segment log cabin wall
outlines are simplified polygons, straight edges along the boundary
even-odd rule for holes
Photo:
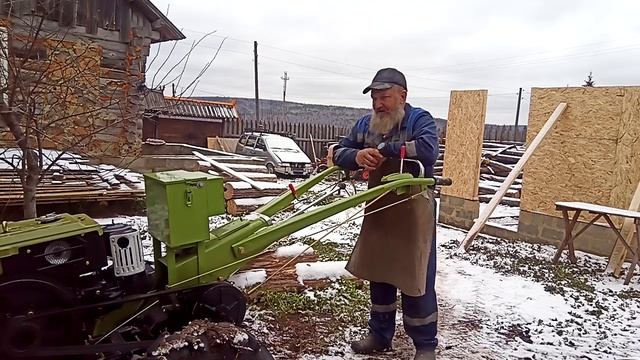
[[[47,41],[62,43],[66,48],[83,49],[77,59],[93,64],[88,76],[82,76],[85,82],[75,82],[77,95],[74,106],[89,108],[90,115],[73,117],[51,131],[51,139],[45,141],[44,147],[58,149],[72,137],[78,139],[94,132],[82,145],[80,149],[71,149],[99,159],[137,157],[141,151],[143,125],[142,120],[146,63],[151,43],[183,39],[184,35],[148,0],[26,0],[12,1],[0,0],[0,16],[11,30],[10,50],[16,50],[19,46],[20,32],[28,31],[28,25],[32,21],[37,24],[41,18],[33,17],[34,9],[46,14],[41,28],[47,33],[56,35]],[[4,133],[0,132],[0,139],[10,143],[13,139],[10,134]],[[69,90],[62,86],[59,91]],[[89,88],[96,89],[93,93]]]

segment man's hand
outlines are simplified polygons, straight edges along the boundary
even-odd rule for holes
[[[358,165],[365,168],[365,170],[373,170],[377,168],[381,164],[385,157],[376,149],[372,148],[367,148],[358,151],[357,155],[355,160]]]

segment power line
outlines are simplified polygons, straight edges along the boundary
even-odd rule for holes
[[[538,55],[555,52],[556,51],[544,51],[532,53],[516,55],[505,57],[500,57],[474,61],[437,66],[434,66],[422,68],[412,69],[412,71],[437,70],[445,68],[455,68],[461,66],[470,65],[474,65],[488,63],[493,63],[496,61],[511,59],[523,58]],[[567,48],[563,50],[572,49],[576,49],[591,46],[598,44],[606,43],[606,41],[600,41],[598,42],[590,43]]]
[[[300,52],[285,49],[269,45],[261,45],[264,47],[273,49],[306,57],[323,61],[366,70],[369,72],[374,72],[378,70],[370,67],[366,67],[361,65],[352,64],[339,61],[302,53]],[[472,83],[459,81],[439,79],[435,78],[425,77],[421,75],[414,74],[410,74],[410,70],[405,72],[412,77],[426,80],[430,81],[434,81],[448,83],[455,83],[462,84],[475,85]],[[251,41],[234,38],[228,38],[240,42],[244,42],[249,43]],[[190,32],[199,33],[202,33],[198,31],[185,29],[183,29]],[[280,59],[271,57],[272,60],[281,61],[287,61]],[[216,35],[212,35],[216,37],[221,37],[221,35]],[[363,79],[362,77],[358,77],[358,79]],[[428,89],[427,87],[422,89]],[[477,85],[480,86],[485,86],[483,85]]]

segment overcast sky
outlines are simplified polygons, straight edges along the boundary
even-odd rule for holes
[[[153,0],[154,4],[165,13],[169,9],[168,17],[188,38],[178,42],[169,61],[158,71],[173,43],[163,43],[158,58],[151,64],[147,77],[149,85],[157,72],[156,85],[190,47],[192,42],[213,31],[192,53],[179,88],[186,86],[212,57],[222,42],[226,38],[216,59],[197,84],[193,96],[213,96],[254,97],[253,41],[258,41],[259,87],[260,98],[282,100],[283,82],[281,78],[286,70],[290,79],[287,84],[286,101],[370,108],[370,97],[361,93],[379,67],[395,67],[404,72],[408,83],[408,101],[413,105],[425,108],[437,117],[447,118],[450,90],[488,89],[487,123],[513,124],[515,118],[518,88],[524,88],[520,122],[526,123],[531,87],[581,86],[591,70],[597,86],[618,85],[640,85],[640,1],[381,1],[327,0],[323,1]],[[163,82],[175,77],[183,67],[179,66]],[[149,61],[158,50],[154,44]]]

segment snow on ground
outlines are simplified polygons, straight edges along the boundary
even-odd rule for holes
[[[323,262],[315,262],[311,263],[305,262],[296,264],[296,272],[298,276],[298,281],[304,285],[304,280],[328,279],[335,280],[346,277],[352,277],[349,272],[347,272],[345,268],[347,261],[325,261]]]
[[[300,242],[297,242],[291,245],[278,247],[275,252],[275,256],[280,257],[294,257],[303,254],[313,254],[314,252],[313,248]]]
[[[489,217],[488,224],[497,225],[513,231],[517,231],[520,208],[518,207],[513,207],[499,204],[492,213]],[[488,204],[486,203],[480,203],[480,208],[479,213],[482,213]]]
[[[254,285],[260,283],[264,282],[267,277],[266,270],[262,269],[258,269],[256,270],[246,271],[232,275],[229,279],[229,281],[239,288],[243,289]]]
[[[606,258],[578,252],[578,265],[566,263],[556,266],[550,262],[555,251],[554,247],[483,237],[477,238],[468,254],[456,251],[466,232],[438,226],[438,272],[437,285],[440,318],[438,359],[640,359],[640,274],[634,277],[630,286],[623,286],[622,280],[603,273],[606,266]],[[295,246],[280,248],[288,256],[294,256],[305,249],[304,241],[322,239],[322,243],[349,249],[355,243],[362,219],[347,220],[359,211],[360,207],[345,211],[289,236],[286,242]],[[320,354],[302,353],[296,358],[309,360],[352,359],[366,359],[352,353],[347,342],[357,338],[366,330],[358,327],[342,329],[338,340]],[[344,269],[345,260],[297,264],[297,275],[301,281],[322,277],[334,279],[348,275]],[[125,222],[142,230],[146,250],[150,249],[145,217],[126,217],[109,219],[100,219],[100,223]],[[251,286],[267,278],[263,269],[234,275],[233,281],[240,287]],[[264,333],[269,315],[251,310],[247,316],[253,329],[265,339],[272,335]],[[492,215],[494,219],[517,218],[519,209],[500,205]],[[413,354],[408,340],[402,350],[384,359],[408,358]],[[311,298],[339,295],[334,287],[328,292],[317,291],[307,294]],[[210,218],[211,227],[219,226],[232,218],[227,216]],[[403,331],[400,313],[397,318],[399,332]],[[326,230],[344,222],[343,226],[330,232]]]
[[[303,238],[307,237],[316,240],[321,240],[324,242],[331,242],[336,243],[351,244],[359,232],[359,229],[362,223],[362,218],[358,216],[362,215],[362,206],[349,209],[328,218],[323,221],[310,226],[292,234],[289,238]],[[335,231],[340,224],[341,231]],[[349,222],[350,218],[356,219]]]

